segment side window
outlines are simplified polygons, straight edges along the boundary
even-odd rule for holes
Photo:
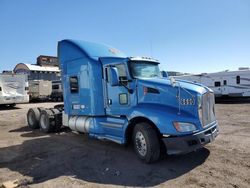
[[[227,85],[227,80],[224,80],[223,83],[223,85]]]
[[[117,65],[112,65],[112,67],[116,67],[118,71],[119,76],[119,80],[122,81],[127,81],[127,75],[126,68],[124,64],[115,64]],[[110,78],[109,71],[109,67],[107,67],[103,70],[105,71],[104,73],[107,81],[109,82]]]
[[[214,84],[215,87],[220,87],[221,85],[222,84],[218,81],[214,82]]]
[[[236,79],[236,83],[239,84],[240,84],[240,76],[237,76]]]
[[[59,85],[52,85],[52,89],[59,89]]]
[[[119,78],[122,82],[122,80],[127,80],[126,68],[124,64],[118,64],[114,66],[117,68],[119,76]]]
[[[79,89],[78,82],[78,77],[77,76],[73,76],[69,78],[70,80],[69,79],[70,83],[70,89],[71,93],[78,93]]]

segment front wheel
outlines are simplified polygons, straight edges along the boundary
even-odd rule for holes
[[[136,125],[133,131],[133,138],[132,136],[134,148],[135,152],[140,159],[147,163],[151,163],[156,161],[159,160],[160,156],[160,144],[159,139],[156,132],[153,128],[152,126],[145,122],[144,123],[140,123]]]

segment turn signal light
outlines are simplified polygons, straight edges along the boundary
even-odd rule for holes
[[[143,87],[143,93],[145,96],[148,92],[148,88],[147,87]]]

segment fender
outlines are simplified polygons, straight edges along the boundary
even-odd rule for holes
[[[137,117],[142,117],[147,119],[154,123],[155,125],[158,129],[161,134],[174,135],[187,135],[187,133],[183,133],[179,132],[175,129],[173,125],[173,121],[187,122],[195,124],[199,130],[201,126],[199,121],[197,121],[197,117],[185,111],[181,111],[179,114],[178,108],[175,108],[163,105],[146,103],[142,103],[133,108],[132,112],[127,117],[129,121]]]

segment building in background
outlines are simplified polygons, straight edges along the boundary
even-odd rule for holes
[[[10,70],[3,70],[2,73],[5,74],[12,74],[14,72]]]
[[[50,67],[52,66],[59,67],[58,58],[53,56],[52,56],[41,55],[37,57],[37,62],[36,64],[40,66],[50,66]]]
[[[37,59],[37,60],[36,64],[32,64],[22,63],[17,64],[14,69],[14,73],[23,73],[28,75],[28,80],[47,80],[51,81],[56,80],[60,80],[60,71],[57,57],[52,56],[48,56],[40,55]]]

